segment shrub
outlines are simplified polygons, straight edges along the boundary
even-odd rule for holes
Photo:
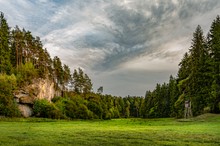
[[[51,118],[57,119],[64,118],[64,117],[61,111],[52,103],[51,103],[45,99],[39,99],[41,100],[36,100],[34,103],[33,109],[34,115],[38,117]]]
[[[82,119],[90,119],[94,117],[90,117],[93,115],[89,112],[92,112],[88,110],[87,106],[83,105],[85,104],[80,104],[77,109],[76,112],[76,114],[77,118]]]
[[[76,104],[74,104],[76,103],[70,100],[66,100],[68,101],[65,103],[65,115],[70,118],[73,119],[77,118],[76,112],[77,108]]]

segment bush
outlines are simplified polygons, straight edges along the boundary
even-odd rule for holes
[[[76,104],[74,104],[76,103],[70,100],[66,100],[68,101],[65,103],[65,115],[70,118],[73,119],[77,118],[76,112],[77,108]]]
[[[73,119],[85,119],[100,118],[86,107],[87,103],[87,102],[80,97],[78,96],[71,96],[70,98],[66,97],[56,97],[52,99],[52,100],[61,113],[66,117]]]
[[[41,100],[36,100],[34,103],[33,109],[34,115],[38,117],[51,118],[58,119],[63,118],[65,117],[59,109],[52,103],[51,103],[45,99],[39,99]]]
[[[93,118],[91,113],[92,112],[88,110],[87,106],[83,105],[85,104],[80,104],[77,109],[76,112],[76,114],[77,118],[82,119],[89,119]]]

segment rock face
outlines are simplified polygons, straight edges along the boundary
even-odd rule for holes
[[[52,101],[51,100],[54,96],[56,92],[55,91],[54,86],[54,82],[53,82],[48,79],[38,79],[34,81],[33,84],[29,85],[27,88],[29,89],[29,93],[34,95],[36,98],[37,99],[47,99],[48,101]]]
[[[47,99],[49,102],[55,95],[58,96],[59,96],[59,92],[54,90],[56,89],[54,87],[54,82],[48,79],[36,79],[32,81],[32,84],[26,86],[21,89],[14,92],[14,96],[15,100],[18,104],[19,108],[21,112],[24,117],[30,117],[33,113],[33,112],[32,108],[35,100],[40,99]]]
[[[33,115],[33,111],[31,107],[27,105],[23,104],[18,104],[18,107],[21,113],[24,117],[29,117]]]

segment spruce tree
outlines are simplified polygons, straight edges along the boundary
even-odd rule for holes
[[[0,73],[5,73],[10,74],[12,69],[12,66],[10,60],[11,57],[10,56],[11,51],[9,45],[10,33],[10,29],[5,18],[3,13],[1,11],[0,18]]]
[[[63,77],[63,73],[64,73],[61,61],[59,57],[55,56],[53,60],[53,64],[55,77],[57,82],[57,84],[63,85],[63,80],[64,82]]]
[[[211,94],[211,98],[210,102],[211,110],[212,112],[219,113],[220,111],[220,18],[218,15],[215,20],[213,22],[211,26],[211,27],[208,38],[208,43],[210,51],[210,57],[212,69],[212,79]]]
[[[204,109],[207,105],[207,101],[206,103],[209,94],[207,90],[204,90],[204,86],[208,86],[208,81],[203,77],[205,77],[206,69],[205,71],[208,51],[207,52],[206,43],[203,34],[203,32],[200,26],[199,25],[196,29],[196,30],[193,35],[192,44],[190,51],[191,58],[191,72],[189,76],[189,81],[188,79],[190,89],[189,92],[189,98],[191,99],[192,105],[192,109],[194,114],[197,115],[202,113]]]
[[[87,74],[85,74],[81,68],[78,68],[78,72],[75,68],[73,75],[72,74],[73,83],[74,91],[77,93],[82,93],[86,94],[90,92],[91,92],[92,88],[92,84],[91,80]]]
[[[205,78],[207,72],[206,67],[207,69],[207,62],[206,64],[208,53],[206,42],[203,35],[203,32],[200,26],[198,25],[194,33],[193,32],[193,37],[191,47],[188,53],[185,54],[183,59],[180,64],[180,68],[178,72],[178,84],[181,95],[179,98],[184,98],[184,100],[191,100],[192,104],[193,113],[196,115],[200,114],[204,111],[203,110],[207,105],[207,99],[209,94],[209,90],[204,90],[204,86],[208,86],[209,85],[209,81]]]

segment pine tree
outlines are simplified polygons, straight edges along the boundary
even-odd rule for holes
[[[23,51],[25,43],[24,42],[24,37],[23,33],[17,25],[13,31],[12,29],[12,43],[11,41],[12,47],[12,52],[14,56],[15,57],[11,57],[13,62],[12,63],[14,67],[15,65],[18,70],[19,65],[22,65],[23,63]]]
[[[72,83],[74,88],[74,92],[79,93],[80,93],[79,88],[79,84],[78,86],[79,82],[78,73],[76,69],[75,68],[72,76],[72,81],[73,79]]]
[[[208,52],[206,47],[206,43],[203,34],[203,32],[200,26],[199,25],[196,29],[195,33],[193,35],[192,45],[190,50],[191,58],[191,71],[188,82],[189,82],[190,90],[189,95],[192,101],[192,108],[194,115],[197,115],[202,113],[204,109],[207,105],[206,98],[208,98],[209,93],[204,92],[204,86],[208,84],[206,79],[204,79],[205,75],[206,61]]]
[[[220,18],[218,15],[215,20],[213,22],[211,26],[211,27],[208,38],[208,43],[210,51],[210,57],[212,69],[212,78],[211,98],[210,102],[211,110],[212,112],[219,113],[220,111]]]
[[[186,52],[183,57],[183,58],[179,64],[178,77],[178,79],[179,81],[185,79],[189,76],[190,72],[190,59],[191,59],[188,53]]]
[[[91,80],[87,74],[84,74],[84,82],[85,80],[84,84],[83,93],[87,93],[91,92],[92,88],[92,84]]]
[[[63,66],[64,76],[64,83],[68,83],[71,79],[71,74],[70,69],[68,65],[64,64]]]
[[[54,69],[55,79],[57,82],[57,84],[63,85],[63,72],[64,74],[61,61],[59,57],[55,56],[53,60],[53,65]]]
[[[179,98],[184,98],[184,100],[191,100],[192,104],[192,108],[195,116],[203,112],[203,110],[207,105],[207,99],[209,94],[209,90],[204,90],[204,86],[208,86],[209,84],[209,80],[204,77],[206,77],[207,69],[207,62],[208,52],[206,42],[203,35],[203,32],[200,26],[198,26],[193,34],[192,44],[190,49],[188,53],[185,54],[183,59],[180,64],[180,68],[178,72],[178,84],[181,94]]]
[[[175,78],[171,75],[169,81],[168,88],[169,92],[168,94],[170,95],[168,95],[170,99],[170,115],[171,117],[175,117],[176,115],[176,110],[174,105],[178,98],[179,94],[178,88],[177,86],[177,82]]]
[[[10,34],[10,29],[5,18],[3,13],[1,11],[0,18],[0,73],[5,73],[10,74],[12,69],[12,66],[10,60],[11,59],[10,55],[11,51],[9,46]]]
[[[77,93],[83,93],[85,94],[91,92],[92,88],[92,84],[91,80],[87,74],[84,74],[83,70],[80,68],[78,68],[78,72],[75,68],[73,75],[73,81],[74,91]]]
[[[149,114],[151,107],[152,109],[153,103],[154,105],[153,101],[152,92],[150,91],[146,91],[145,97],[141,108],[141,114],[143,118],[147,118],[151,116]]]

